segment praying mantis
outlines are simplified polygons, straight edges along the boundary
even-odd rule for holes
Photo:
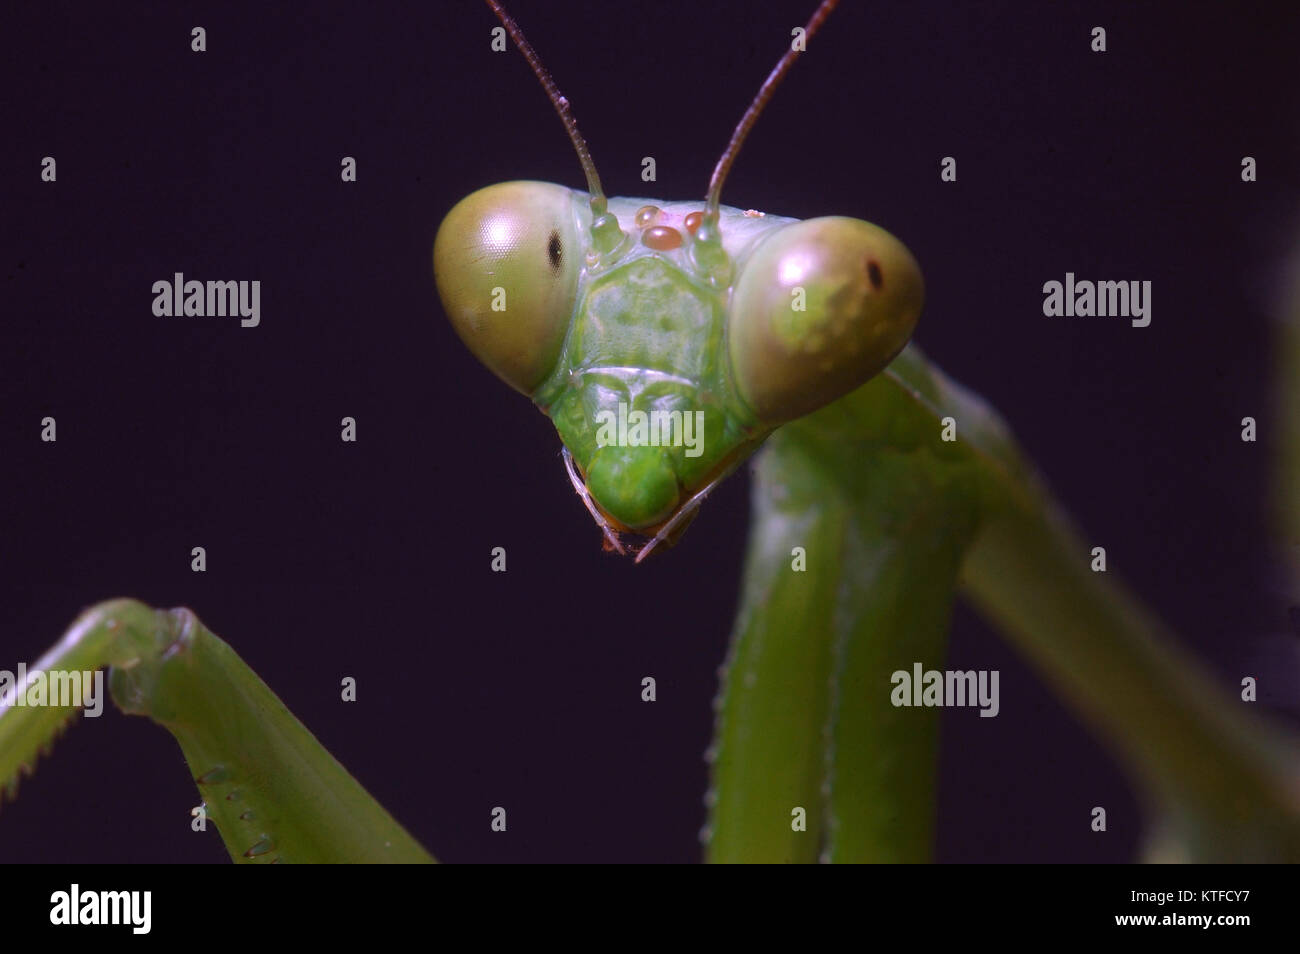
[[[951,599],[960,575],[972,596],[1104,728],[1164,809],[1163,851],[1174,857],[1292,857],[1296,846],[1293,744],[1235,714],[1138,604],[1088,571],[1086,553],[1036,481],[999,417],[904,344],[920,312],[919,268],[901,243],[874,227],[829,237],[835,250],[861,240],[854,296],[877,309],[866,324],[880,338],[853,368],[772,373],[769,339],[714,329],[679,347],[696,367],[647,367],[636,362],[663,358],[673,344],[576,365],[575,327],[593,352],[627,346],[589,333],[596,312],[575,301],[603,275],[606,289],[674,285],[693,303],[701,286],[737,299],[764,299],[784,320],[819,314],[816,288],[805,312],[775,310],[794,301],[793,285],[757,290],[739,283],[780,263],[750,256],[779,253],[795,222],[720,207],[721,168],[705,204],[595,198],[601,193],[507,185],[519,200],[562,224],[528,229],[518,245],[537,252],[519,288],[497,275],[476,287],[470,261],[446,259],[438,277],[450,317],[462,333],[489,318],[493,288],[505,289],[504,317],[518,314],[530,283],[569,306],[540,313],[506,361],[487,344],[475,349],[501,377],[535,394],[556,419],[572,482],[609,548],[650,556],[678,541],[707,491],[756,451],[755,524],[714,750],[707,853],[713,860],[915,860],[931,848],[935,713],[890,705],[887,674],[920,661],[927,669],[941,665]],[[264,695],[266,689],[191,617],[123,602],[94,609],[70,631],[69,654],[110,642],[103,654],[52,656],[49,665],[112,666],[115,696],[126,709],[190,705],[207,721],[181,743],[207,804],[220,808],[231,791],[266,805],[213,817],[235,860],[424,860],[424,852]],[[602,453],[586,392],[563,401],[558,382],[580,370],[612,396],[664,398],[667,411],[705,414],[699,459],[673,447],[667,476],[663,455]],[[221,727],[221,713],[240,699],[288,738],[239,753],[260,771],[244,773],[287,783],[285,792],[240,785],[227,752],[252,729]],[[8,707],[0,720],[0,776],[11,776],[49,736],[55,711]],[[159,691],[154,681],[189,658],[204,663],[184,690]],[[472,197],[442,227],[465,228],[484,207]],[[555,271],[586,266],[587,274],[556,290]],[[631,307],[652,307],[664,293],[647,291]],[[490,309],[465,316],[455,308],[468,299]],[[809,38],[833,5],[826,3],[805,28]],[[944,441],[945,418],[954,421],[958,440]],[[852,336],[862,329],[795,329]],[[796,807],[806,812],[802,830],[788,821]],[[704,375],[720,392],[698,390]],[[815,395],[788,394],[797,382]],[[697,388],[680,407],[683,385]],[[679,280],[689,262],[701,271]]]

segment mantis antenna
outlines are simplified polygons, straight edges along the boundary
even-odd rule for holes
[[[707,222],[710,232],[718,221],[721,188],[740,149],[756,121],[773,94],[791,68],[798,53],[792,44],[790,49],[785,52],[763,83],[737,125],[726,148],[720,157],[711,176],[704,215],[701,224],[702,228]],[[809,40],[837,5],[838,0],[822,0],[818,7],[804,28],[804,40]]]
[[[590,203],[594,216],[598,217],[606,213],[607,205],[599,177],[585,141],[579,130],[568,100],[562,94],[518,25],[496,0],[485,0],[491,8],[531,67],[553,104],[563,123],[577,153],[587,180]]]

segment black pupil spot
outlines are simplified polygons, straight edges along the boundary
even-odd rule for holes
[[[557,230],[553,230],[550,234],[548,244],[548,253],[551,269],[558,272],[562,263],[562,247],[559,235]]]
[[[867,264],[867,270],[869,279],[873,289],[878,290],[883,286],[883,276],[879,265],[873,260],[869,260]]]

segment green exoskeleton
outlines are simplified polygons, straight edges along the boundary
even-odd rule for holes
[[[908,342],[925,297],[919,265],[900,241],[878,226],[850,217],[826,217],[803,221],[720,206],[719,198],[726,172],[767,98],[798,55],[793,48],[780,60],[717,165],[704,203],[607,197],[571,114],[512,19],[491,3],[547,88],[573,138],[588,181],[588,193],[544,182],[516,181],[489,186],[465,198],[448,213],[437,234],[432,258],[438,289],[451,322],[471,351],[505,382],[528,396],[555,422],[574,486],[605,533],[607,547],[623,552],[626,533],[649,538],[637,559],[680,534],[709,490],[751,454],[773,429],[846,395],[884,368]],[[823,2],[804,31],[809,39],[835,4]],[[643,422],[640,434],[622,422]]]
[[[530,63],[564,122],[587,177],[586,193],[540,182],[510,182],[481,189],[451,209],[434,239],[433,266],[440,297],[458,334],[480,360],[549,415],[558,430],[573,485],[605,534],[606,546],[624,553],[631,537],[646,539],[637,560],[678,537],[711,487],[757,450],[751,539],[711,759],[713,783],[704,838],[710,860],[922,860],[932,855],[937,710],[901,709],[886,687],[899,670],[942,668],[952,599],[959,584],[1113,740],[1150,797],[1154,857],[1297,857],[1300,853],[1295,745],[1245,720],[1125,593],[1093,572],[1068,522],[1022,457],[1002,419],[907,346],[924,301],[920,268],[899,240],[873,224],[840,216],[800,221],[721,207],[721,184],[754,122],[799,53],[786,51],[741,119],[713,173],[704,203],[606,198],[572,113],[518,28],[495,0],[487,0]],[[661,439],[693,415],[699,423],[696,446]],[[802,32],[811,38],[836,3],[824,0]],[[623,421],[641,413],[640,434]]]

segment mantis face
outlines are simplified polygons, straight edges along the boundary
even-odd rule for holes
[[[717,200],[723,174],[748,127],[743,120],[714,177],[707,202],[675,202],[605,197],[567,106],[507,15],[497,12],[544,81],[576,144],[590,183],[586,193],[547,183],[515,180],[481,189],[454,206],[438,229],[432,255],[440,298],[460,338],[488,368],[550,415],[564,445],[566,465],[578,493],[605,533],[607,547],[624,552],[624,533],[652,538],[637,557],[680,535],[706,493],[761,443],[774,428],[846,395],[885,367],[910,339],[925,295],[919,266],[901,241],[875,225],[849,217],[825,217],[802,221],[721,206]],[[779,76],[790,62],[787,55],[773,74]]]
[[[829,217],[803,221],[720,208],[720,255],[700,254],[700,203],[658,203],[642,199],[611,198],[608,210],[624,230],[616,247],[602,254],[590,239],[592,218],[587,194],[543,182],[508,182],[479,190],[452,208],[437,233],[432,261],[440,297],[458,335],[481,361],[508,384],[531,397],[553,420],[596,515],[613,530],[654,536],[757,446],[773,428],[841,397],[881,370],[907,344],[925,296],[919,267],[904,245],[883,229],[855,218]]]

